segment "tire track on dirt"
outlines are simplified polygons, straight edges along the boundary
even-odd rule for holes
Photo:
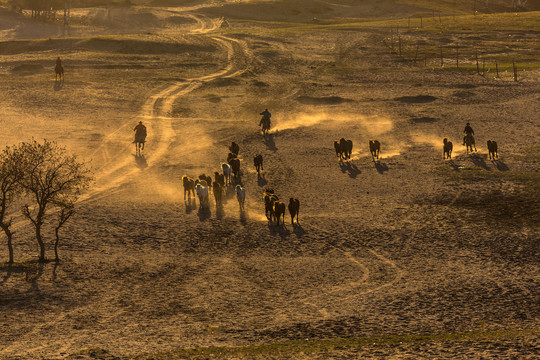
[[[174,103],[178,98],[187,94],[198,88],[206,82],[217,79],[237,76],[246,71],[252,56],[246,44],[236,39],[221,35],[208,36],[227,51],[227,66],[218,72],[178,82],[167,86],[153,95],[145,102],[137,119],[146,122],[150,134],[156,134],[153,142],[158,146],[148,155],[152,162],[147,166],[150,168],[154,167],[160,163],[170,146],[176,138],[176,134],[173,128],[171,115]],[[137,174],[140,170],[134,163],[130,148],[133,144],[124,142],[120,158],[111,166],[99,172],[96,178],[96,185],[93,189],[81,196],[80,201],[90,200],[104,195],[126,183]],[[219,28],[222,20],[211,19],[205,16],[193,14],[186,15],[199,23],[199,28],[193,30],[189,33],[204,35]],[[122,131],[127,130],[128,122],[106,136],[108,138]],[[101,150],[107,158],[111,158],[110,152],[105,143]],[[246,60],[237,66],[235,59],[239,57]],[[142,156],[146,164],[144,153]]]

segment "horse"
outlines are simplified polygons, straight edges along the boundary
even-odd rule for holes
[[[229,147],[230,153],[234,154],[236,157],[239,153],[239,145],[234,142],[233,141]]]
[[[219,186],[224,187],[225,185],[225,176],[216,171],[215,173],[214,171],[214,186],[216,186],[216,184],[221,185]]]
[[[284,218],[285,214],[285,208],[286,210],[285,204],[281,202],[278,200],[279,201],[274,201],[273,205],[273,209],[274,215],[276,221],[276,225],[279,226],[279,223],[280,217],[283,217],[283,225],[285,222]]]
[[[222,171],[225,181],[225,185],[227,185],[227,186],[231,184],[231,176],[232,170],[231,166],[227,163],[222,163]]]
[[[187,193],[189,198],[191,198],[191,192],[195,197],[195,181],[187,176],[185,174],[183,177],[182,175],[182,180],[184,191],[184,200],[186,200],[186,193]]]
[[[55,81],[59,80],[62,81],[63,81],[64,77],[64,69],[62,65],[61,64],[57,64],[55,67],[56,78]]]
[[[206,180],[202,180],[195,186],[197,195],[199,198],[200,205],[200,209],[208,208],[209,207],[209,203],[208,196],[209,195],[208,191],[208,187],[206,185]]]
[[[377,140],[369,140],[369,146],[370,152],[372,156],[373,161],[375,160],[375,156],[378,160],[379,158],[380,148],[381,146],[379,141]]]
[[[254,166],[256,169],[258,176],[260,176],[260,170],[264,170],[263,167],[263,159],[262,155],[258,154],[260,155],[255,156],[253,160],[254,162]]]
[[[211,189],[212,187],[212,178],[210,176],[206,176],[204,173],[198,177],[201,181],[202,180],[206,181],[206,183],[210,192]]]
[[[214,186],[213,189],[216,206],[216,208],[219,208],[223,206],[223,205],[222,201],[223,189],[220,183],[216,182],[214,182]]]
[[[342,159],[343,155],[343,154],[339,141],[335,140],[337,141],[334,141],[334,147],[336,154],[336,156],[340,158],[340,160]]]
[[[141,150],[144,150],[145,141],[146,137],[147,136],[146,131],[137,131],[135,135],[134,141],[136,148],[136,152],[139,153],[140,153]]]
[[[346,140],[342,138],[341,140],[340,138],[340,145],[343,155],[346,159],[350,159],[351,157],[352,152],[353,144],[352,140]],[[343,139],[343,143],[342,141]]]
[[[270,129],[270,118],[267,116],[263,116],[260,122],[260,125],[262,125],[262,133],[267,135]]]
[[[298,224],[298,219],[300,203],[298,199],[292,198],[290,198],[288,206],[289,212],[291,216],[291,224],[294,224],[294,218],[296,215],[297,222]]]
[[[473,135],[471,134],[467,134],[465,137],[465,143],[467,151],[468,154],[470,149],[471,153],[474,145],[474,151],[477,151],[475,144],[475,140]]]
[[[268,220],[271,220],[274,214],[273,205],[274,202],[279,200],[278,196],[274,193],[273,189],[266,189],[264,193],[265,210],[265,214]]]
[[[494,161],[496,156],[498,159],[498,149],[497,142],[489,140],[488,139],[487,143],[489,159]]]
[[[236,185],[235,189],[237,198],[241,212],[242,211],[244,210],[245,197],[246,193],[245,188],[240,185]]]
[[[239,175],[240,167],[240,160],[237,158],[233,158],[228,161],[228,162],[232,170],[233,175],[235,179],[237,179]]]
[[[453,143],[447,140],[449,139],[445,138],[443,140],[443,159],[447,159],[445,158],[451,159],[451,155],[453,148]]]

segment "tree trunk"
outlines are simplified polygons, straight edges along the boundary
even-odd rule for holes
[[[55,257],[55,261],[58,262],[59,260],[58,252],[59,234],[59,229],[57,226],[55,229],[55,238],[56,236],[54,247]]]
[[[38,217],[35,225],[36,233],[36,238],[38,242],[40,249],[39,262],[45,262],[45,247],[41,232],[42,221],[41,216],[38,215]]]
[[[7,239],[7,243],[9,255],[9,259],[8,263],[11,264],[14,262],[14,254],[13,250],[12,239],[13,233],[10,231],[8,226],[4,225],[2,225],[2,228],[6,235]]]

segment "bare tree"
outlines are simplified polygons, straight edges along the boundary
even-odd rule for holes
[[[67,198],[76,199],[82,190],[88,186],[91,179],[90,174],[84,163],[78,161],[75,155],[69,155],[64,148],[53,142],[45,140],[42,144],[32,139],[31,142],[19,144],[14,150],[15,159],[18,169],[18,182],[24,192],[28,196],[28,200],[32,200],[32,204],[25,204],[22,209],[23,215],[31,221],[35,228],[36,239],[40,248],[39,261],[45,262],[45,246],[42,233],[42,227],[50,206],[62,202]]]
[[[7,215],[8,209],[13,200],[18,190],[18,185],[17,172],[14,166],[12,152],[10,148],[6,148],[0,155],[0,226],[4,232],[7,238],[7,243],[9,255],[9,264],[13,263],[14,259],[12,239],[14,233],[10,228],[12,224],[12,218],[7,219]]]

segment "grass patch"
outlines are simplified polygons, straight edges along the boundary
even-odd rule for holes
[[[298,354],[304,355],[308,354],[325,353],[337,350],[341,351],[346,350],[354,351],[359,348],[372,348],[402,344],[426,344],[432,342],[450,342],[507,339],[527,335],[540,335],[540,330],[517,330],[453,333],[426,334],[412,335],[394,335],[367,337],[359,337],[324,339],[302,340],[236,347],[206,347],[186,349],[180,349],[164,353],[139,355],[131,358],[140,360],[147,359],[159,359],[164,360],[168,359],[199,358],[217,358],[221,359],[240,358],[257,358],[264,359],[277,356],[286,358]]]

